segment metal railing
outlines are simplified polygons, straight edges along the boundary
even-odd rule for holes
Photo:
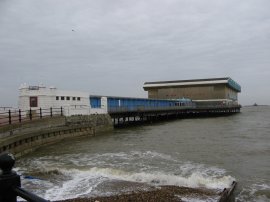
[[[0,202],[16,202],[17,200],[17,196],[19,196],[24,199],[30,202],[48,202],[48,200],[46,200],[40,197],[21,188],[21,182],[20,177],[16,172],[12,171],[12,169],[15,163],[15,160],[12,154],[4,153],[3,152],[0,156],[0,170],[1,168],[2,172],[0,175]]]
[[[62,116],[63,116],[63,109],[62,107],[58,108],[51,108],[53,107],[45,109],[43,108],[35,109],[23,110],[25,111],[18,109],[19,110],[14,110],[8,109],[10,110],[0,112],[0,127],[6,125],[14,124],[16,123],[20,123],[28,121],[36,120],[37,119],[41,119],[45,117]]]
[[[108,113],[112,113],[137,112],[159,111],[164,111],[183,110],[199,110],[206,109],[204,110],[210,109],[208,110],[215,109],[225,109],[238,108],[242,106],[238,105],[203,105],[199,106],[193,105],[188,105],[184,106],[134,106],[108,107]]]

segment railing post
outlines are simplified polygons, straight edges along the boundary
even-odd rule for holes
[[[14,187],[21,187],[20,176],[15,173],[17,172],[12,171],[15,161],[14,157],[10,154],[5,153],[0,155],[0,167],[2,171],[2,173],[0,176],[0,202],[15,202],[17,201],[17,197],[13,190]]]
[[[53,114],[52,107],[50,107],[50,115],[52,118]]]
[[[9,119],[9,124],[11,124],[12,123],[11,118],[11,110],[8,111]]]
[[[41,106],[39,112],[40,110],[40,119],[42,119],[42,109]]]
[[[16,172],[12,171],[12,169],[15,163],[15,160],[12,154],[5,153],[1,153],[3,154],[0,154],[0,170],[1,168],[2,172],[0,175],[0,202],[16,202],[17,200],[17,196],[21,197],[27,201],[32,202],[50,202],[46,200],[21,188],[21,182],[20,177]]]
[[[30,120],[32,120],[32,111],[30,107],[29,116]]]
[[[21,115],[21,109],[19,109],[19,122],[21,123],[22,120]]]

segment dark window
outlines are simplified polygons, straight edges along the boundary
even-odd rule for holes
[[[77,101],[80,101],[80,97],[77,97]]]
[[[65,100],[65,97],[63,96],[62,95],[61,100]]]
[[[76,99],[76,97],[73,97],[73,101],[77,100]]]
[[[59,100],[59,96],[56,96],[56,100]]]
[[[39,86],[29,86],[29,90],[39,90]]]
[[[70,100],[70,97],[66,97],[66,100]]]
[[[38,97],[30,97],[30,107],[37,107],[38,105]]]

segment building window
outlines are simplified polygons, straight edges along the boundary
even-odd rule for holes
[[[59,96],[56,96],[56,100],[59,100]]]
[[[76,99],[76,97],[73,97],[73,101],[77,100]]]
[[[77,97],[77,101],[80,101],[80,97]]]
[[[29,99],[30,103],[30,107],[38,107],[38,97],[30,97],[30,101]]]
[[[61,100],[65,100],[65,97],[63,96],[61,96]]]
[[[70,100],[70,97],[66,97],[66,100]]]

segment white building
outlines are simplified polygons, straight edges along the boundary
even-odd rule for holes
[[[107,104],[106,106],[107,100],[104,96],[101,100],[102,104],[101,108],[91,108],[90,104],[89,93],[84,92],[72,91],[67,91],[59,90],[53,86],[48,88],[41,84],[37,86],[29,86],[24,84],[19,87],[19,99],[18,108],[25,112],[31,108],[31,110],[39,110],[40,108],[44,109],[57,108],[63,108],[64,114],[68,116],[78,114],[87,115],[85,114],[107,113]]]

